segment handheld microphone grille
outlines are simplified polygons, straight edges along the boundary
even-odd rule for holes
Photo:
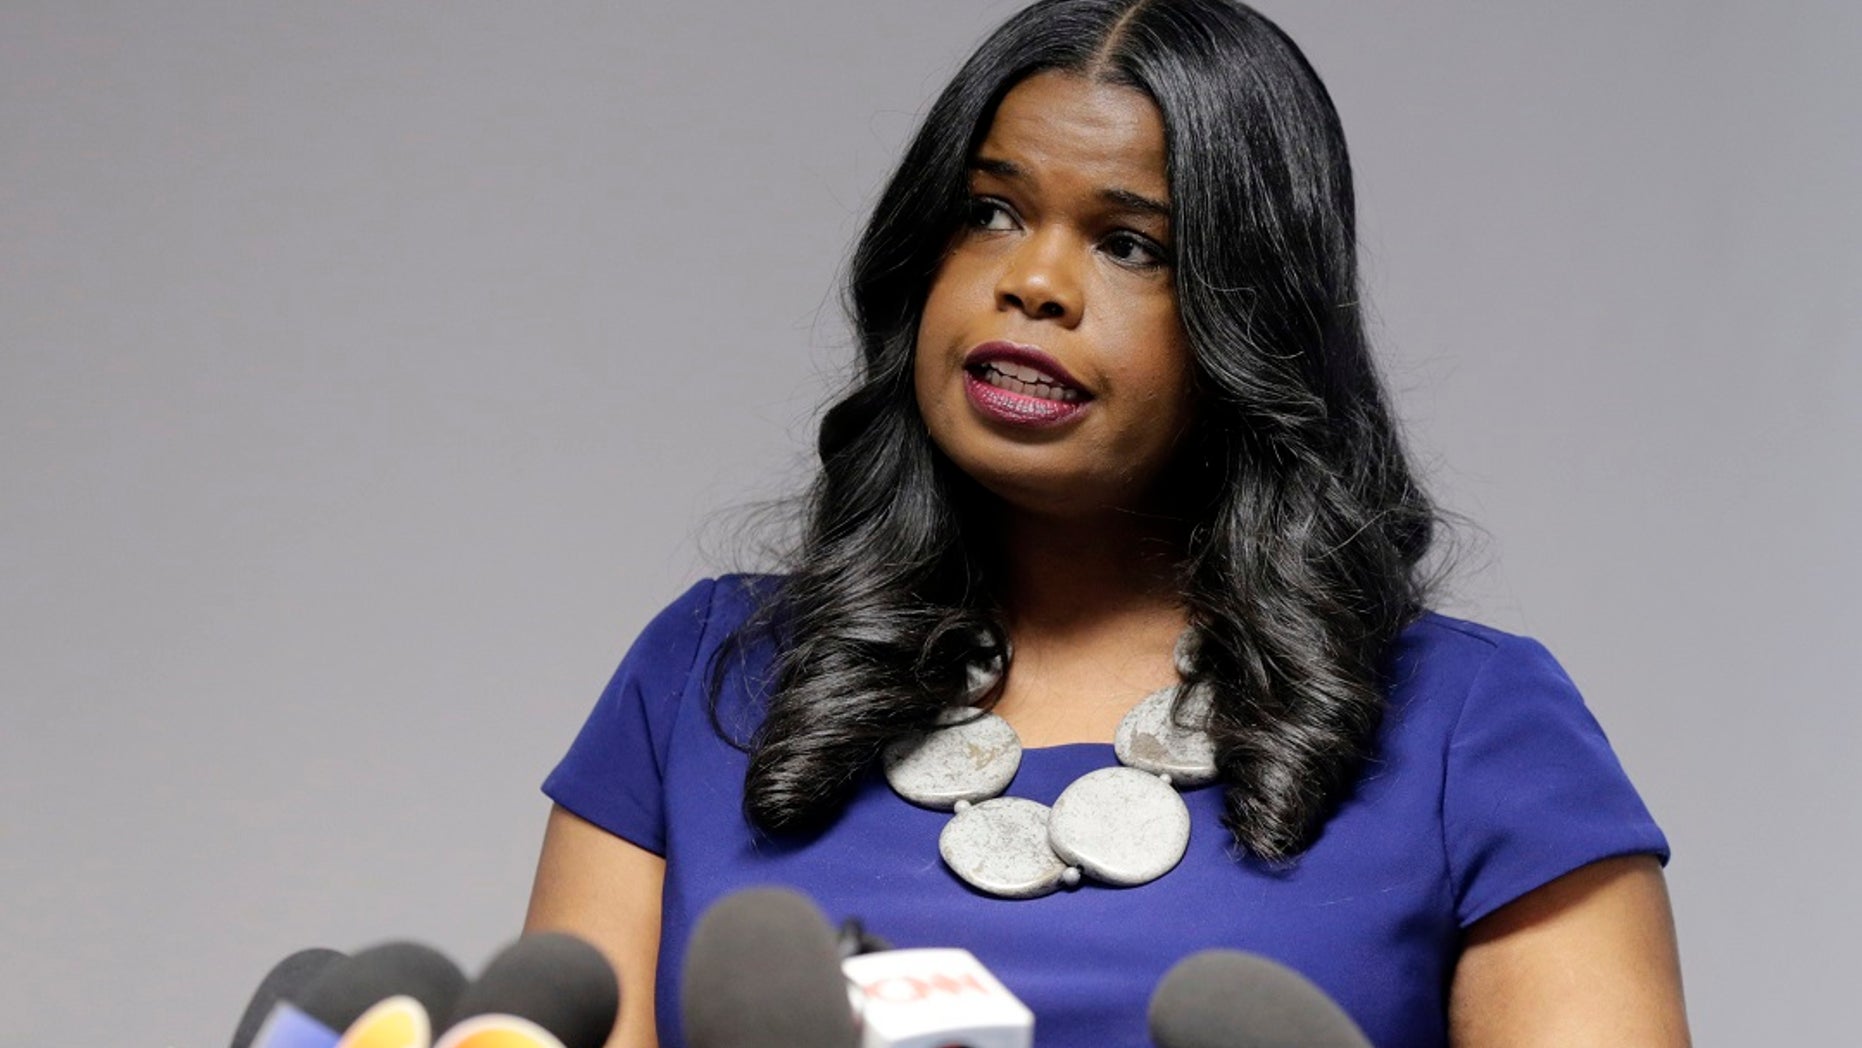
[[[278,962],[264,977],[253,994],[233,1033],[230,1048],[253,1048],[259,1031],[274,1008],[283,1001],[295,999],[326,969],[346,957],[340,951],[317,947],[296,951]]]
[[[620,1006],[620,990],[615,971],[597,948],[574,936],[557,933],[534,933],[521,938],[495,956],[480,975],[460,995],[452,1011],[450,1027],[434,1048],[602,1048],[611,1034]]]
[[[1151,997],[1148,1014],[1150,1034],[1158,1048],[1372,1048],[1367,1038],[1337,1004],[1305,977],[1276,961],[1234,950],[1207,950],[1180,961],[1166,973]]]
[[[685,1038],[692,1048],[850,1048],[858,1042],[849,997],[841,969],[835,934],[818,908],[802,895],[787,889],[764,888],[737,892],[718,901],[700,918],[687,949],[680,999]]]
[[[392,942],[358,952],[354,956],[331,966],[305,990],[301,1003],[302,1012],[331,1029],[344,1032],[337,1048],[426,1048],[431,1043],[432,1019],[448,1015],[465,983],[464,975],[454,963],[430,947],[408,942]]]

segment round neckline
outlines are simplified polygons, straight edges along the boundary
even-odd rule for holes
[[[1023,745],[1021,749],[1024,756],[1035,753],[1067,751],[1076,751],[1086,747],[1097,750],[1115,750],[1115,744],[1111,742],[1103,742],[1083,741],[1052,744],[1043,746],[1031,746]]]

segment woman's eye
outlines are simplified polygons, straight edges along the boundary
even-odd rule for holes
[[[1105,240],[1105,249],[1114,260],[1134,268],[1147,269],[1157,268],[1167,264],[1168,260],[1163,249],[1145,238],[1127,232],[1117,232]]]
[[[1012,215],[1004,204],[993,199],[980,197],[971,199],[969,207],[969,224],[975,228],[997,231],[1006,231],[1014,228],[1014,220]]]

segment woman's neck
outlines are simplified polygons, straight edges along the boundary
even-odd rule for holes
[[[1175,574],[1182,546],[1176,529],[1157,519],[1121,513],[1094,520],[1066,520],[1017,515],[998,522],[1000,598],[1014,655],[993,709],[1011,723],[1026,745],[1043,746],[1074,742],[1110,742],[1120,719],[1141,697],[1177,679],[1171,652],[1188,621]]]
[[[1001,599],[1010,632],[1028,639],[1075,639],[1109,630],[1124,631],[1142,623],[1169,623],[1172,637],[1185,625],[1177,570],[1183,547],[1176,521],[1114,510],[1093,518],[1056,518],[1007,511],[998,523]]]

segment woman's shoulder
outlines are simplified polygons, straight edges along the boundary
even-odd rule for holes
[[[1396,638],[1389,676],[1390,706],[1382,740],[1387,761],[1431,770],[1420,777],[1439,798],[1444,846],[1451,868],[1457,918],[1464,927],[1525,892],[1579,866],[1614,855],[1650,853],[1665,861],[1669,846],[1630,781],[1608,739],[1566,670],[1539,640],[1435,612],[1419,617]]]
[[[1534,638],[1436,611],[1426,611],[1399,632],[1391,647],[1389,659],[1393,684],[1420,673],[1472,683],[1471,678],[1500,667],[1514,666],[1556,671],[1557,677],[1565,674],[1545,645]]]
[[[671,639],[684,638],[696,643],[705,637],[720,637],[732,633],[778,595],[785,577],[780,575],[751,573],[728,573],[699,579],[661,609],[642,632],[643,636],[658,635]]]
[[[646,693],[669,698],[693,692],[706,666],[778,591],[782,578],[773,575],[727,574],[699,579],[652,615],[629,644],[607,692],[611,695],[642,690],[628,685],[644,685]]]
[[[1391,709],[1408,713],[1408,719],[1443,720],[1443,727],[1463,726],[1467,717],[1534,715],[1555,715],[1589,723],[1590,716],[1570,675],[1543,643],[1531,637],[1431,610],[1420,616],[1399,633],[1391,647],[1385,671]]]
[[[1399,633],[1398,643],[1425,648],[1439,654],[1483,658],[1502,648],[1521,643],[1536,643],[1529,638],[1477,622],[1449,615],[1440,611],[1430,610],[1422,613]]]
[[[710,667],[724,645],[779,588],[780,576],[728,574],[697,580],[659,610],[635,636],[565,756],[545,782],[544,791],[565,808],[656,853],[663,853],[665,828],[660,803],[661,778],[673,763],[674,752],[697,744],[716,757],[711,721],[705,714]],[[747,666],[740,659],[731,663],[740,684]],[[733,704],[750,693],[746,686],[731,691]],[[745,654],[756,659],[764,656],[760,648]]]

